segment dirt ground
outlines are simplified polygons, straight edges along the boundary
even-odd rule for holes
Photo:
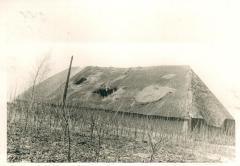
[[[113,135],[104,135],[101,141],[99,155],[96,150],[99,144],[96,134],[91,141],[89,131],[82,131],[81,133],[77,132],[72,133],[71,138],[71,162],[150,162],[151,149],[148,141],[141,141]],[[13,128],[8,126],[8,139],[7,146],[8,162],[67,162],[67,140],[62,137],[63,134],[61,130],[51,130],[42,128],[38,131],[32,130],[28,130],[27,132],[23,132],[21,125],[17,125]],[[235,156],[235,150],[234,146],[221,145],[209,144],[195,141],[183,144],[179,142],[174,143],[170,140],[163,140],[159,145],[156,154],[154,154],[152,162],[225,162],[233,160]]]

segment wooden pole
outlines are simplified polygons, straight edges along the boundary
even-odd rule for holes
[[[68,162],[72,161],[71,160],[71,138],[70,133],[69,120],[70,116],[69,118],[69,114],[68,112],[68,117],[66,117],[66,115],[65,110],[64,110],[67,93],[68,85],[70,76],[72,63],[73,59],[73,55],[71,58],[71,59],[68,72],[67,78],[64,90],[63,99],[63,105],[62,110],[63,108],[64,119],[66,123],[66,127],[68,139]]]
[[[65,106],[65,104],[67,93],[68,85],[70,76],[72,63],[73,59],[73,55],[71,58],[71,59],[68,72],[67,78],[64,90],[63,99],[63,106]]]

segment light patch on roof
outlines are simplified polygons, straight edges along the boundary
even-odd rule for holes
[[[90,77],[87,77],[88,80],[90,84],[93,83],[97,82],[100,78],[100,76],[104,73],[100,72],[98,72],[94,74],[89,76]]]
[[[171,88],[167,87],[165,87],[157,85],[152,85],[145,87],[143,90],[138,93],[137,94],[135,97],[136,101],[140,103],[149,103],[154,102],[159,100],[169,93],[171,93],[175,92],[176,89]]]
[[[176,74],[168,74],[161,77],[165,79],[170,79],[174,77],[175,77]]]
[[[111,81],[114,82],[115,82],[123,79],[128,75],[120,75],[120,76],[116,78],[113,80]]]

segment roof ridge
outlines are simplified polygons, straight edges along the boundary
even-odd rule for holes
[[[108,68],[119,69],[131,69],[146,68],[152,68],[157,67],[155,68],[162,67],[182,67],[188,69],[186,70],[191,70],[191,66],[189,65],[160,65],[144,66],[137,66],[121,67],[105,66],[95,66],[93,65],[91,66],[92,65],[83,67],[83,69],[92,68],[100,68],[104,69]]]

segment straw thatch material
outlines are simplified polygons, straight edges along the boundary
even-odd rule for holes
[[[224,121],[233,118],[224,107],[200,79],[192,70],[189,66],[157,66],[155,67],[118,68],[106,67],[87,67],[71,77],[69,84],[67,100],[69,103],[76,104],[81,104],[87,107],[91,107],[138,114],[149,115],[173,118],[186,119],[196,118],[205,120],[208,125],[219,127],[223,125]],[[47,88],[48,94],[43,93],[42,98],[49,101],[49,100],[57,102],[61,101],[64,84],[55,88],[49,88],[47,83],[44,82],[37,87],[40,88]],[[104,95],[100,96],[102,92]],[[75,82],[81,82],[78,84]],[[101,93],[95,93],[100,91]]]

